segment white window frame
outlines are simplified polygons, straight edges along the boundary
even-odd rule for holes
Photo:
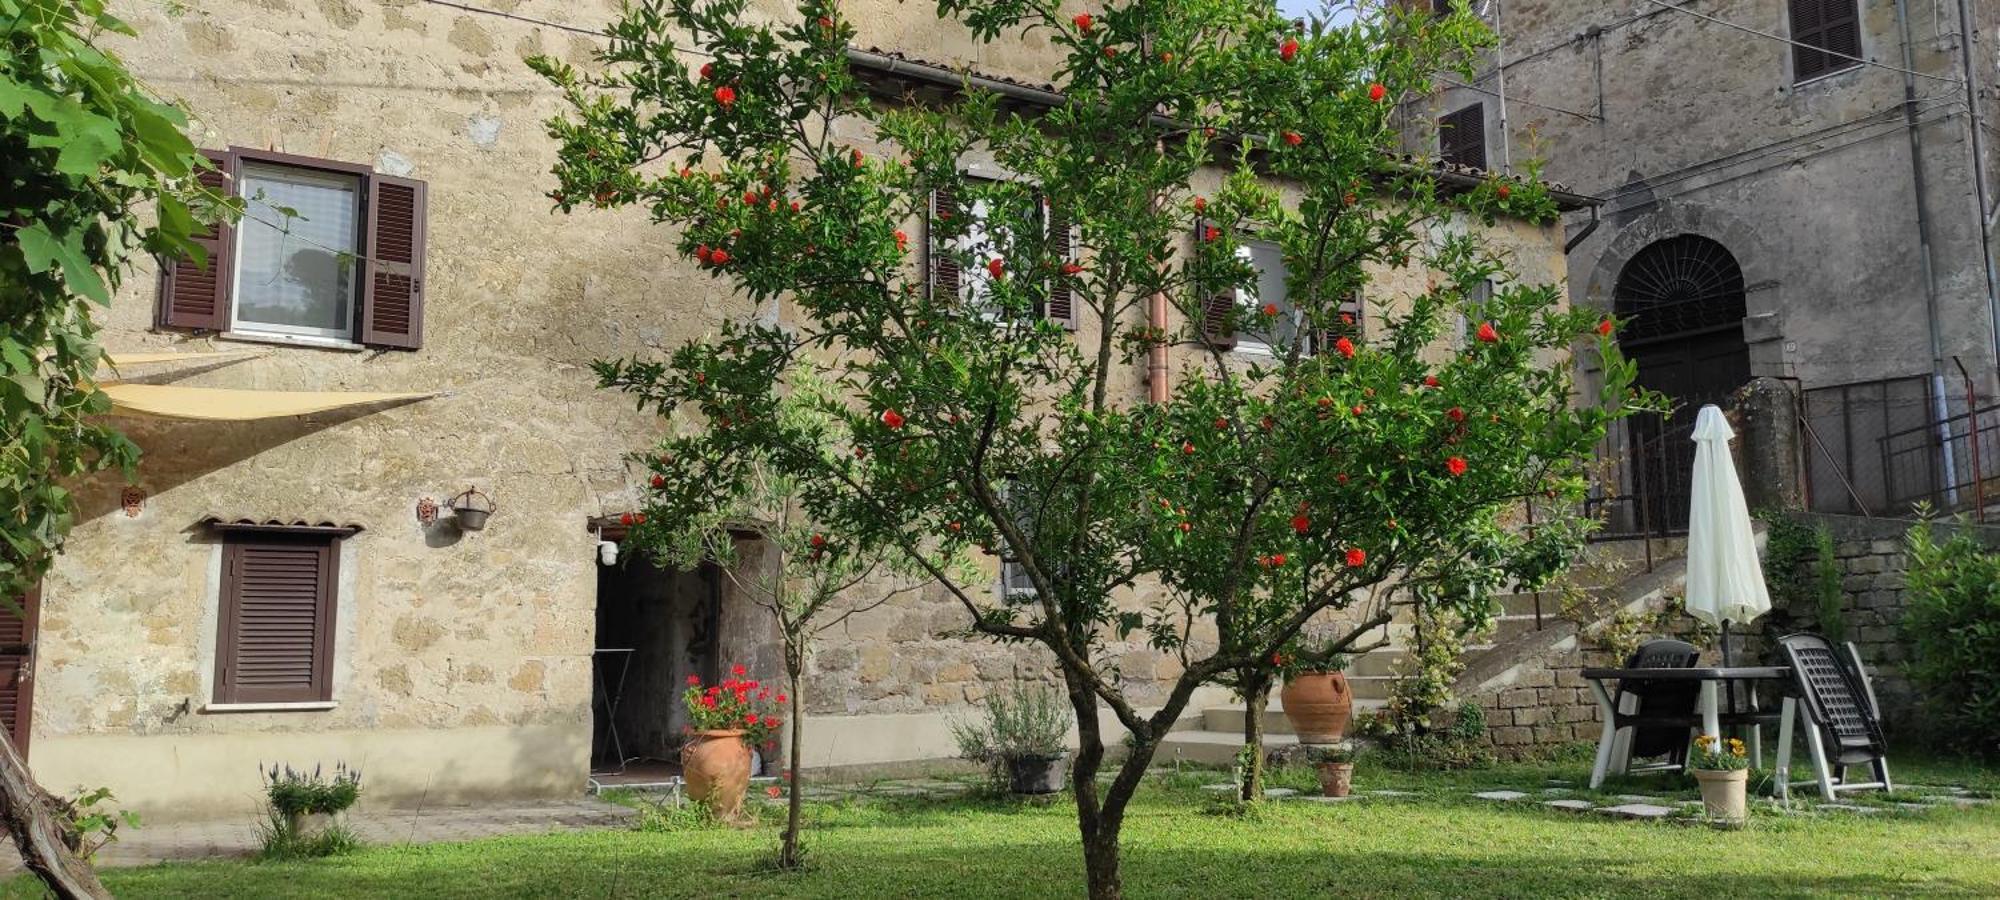
[[[1261,321],[1261,307],[1263,303],[1255,287],[1235,291],[1239,328],[1233,335],[1233,352],[1252,356],[1275,357],[1276,353],[1267,341],[1251,332],[1240,330],[1241,323]],[[1238,242],[1234,251],[1237,258],[1250,264],[1262,279],[1263,270],[1257,266],[1251,246],[1255,244],[1270,247],[1277,251],[1278,266],[1283,267],[1282,250],[1275,242],[1259,238],[1248,238]],[[1306,326],[1301,311],[1286,297],[1282,311],[1291,319],[1295,335]],[[1308,338],[1304,354],[1310,356],[1318,350]]]
[[[366,180],[359,175],[258,160],[245,160],[239,172],[238,179],[247,183],[253,166],[261,178],[274,170],[281,177],[324,186],[348,187],[353,195],[355,225],[353,258],[357,276],[353,279],[347,305],[348,324],[343,330],[262,322],[243,318],[244,296],[247,290],[243,269],[245,259],[244,244],[253,226],[280,230],[276,224],[247,219],[235,229],[233,254],[235,270],[232,274],[228,336],[273,339],[290,342],[353,345],[359,338],[358,314],[363,286],[358,276],[367,211],[365,202]],[[254,197],[245,195],[244,203],[254,202]]]

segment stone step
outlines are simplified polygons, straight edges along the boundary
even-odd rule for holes
[[[1497,597],[1502,615],[1534,616],[1538,594],[1530,592],[1502,594]],[[1561,605],[1561,597],[1559,593],[1551,591],[1543,591],[1538,595],[1544,620],[1556,617]]]
[[[1241,729],[1233,732],[1208,730],[1170,732],[1162,741],[1155,757],[1155,765],[1170,765],[1177,762],[1228,767],[1234,764],[1238,752],[1244,744]],[[1295,745],[1297,740],[1295,735],[1288,733],[1270,733],[1265,736],[1266,748]]]
[[[1234,733],[1240,742],[1248,714],[1247,708],[1240,704],[1231,706],[1209,707],[1204,709],[1200,718],[1202,731],[1217,733]],[[1263,727],[1266,734],[1290,736],[1296,734],[1279,704],[1274,701],[1263,713]],[[1382,698],[1363,698],[1356,696],[1353,706],[1356,713],[1381,709],[1386,704]]]
[[[1376,677],[1393,675],[1396,667],[1406,655],[1406,651],[1399,647],[1392,646],[1374,650],[1352,658],[1346,672],[1350,679],[1359,676]]]

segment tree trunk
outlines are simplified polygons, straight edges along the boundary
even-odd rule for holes
[[[1271,675],[1260,670],[1251,670],[1242,675],[1243,693],[1246,709],[1244,729],[1244,746],[1248,751],[1240,786],[1240,800],[1246,803],[1260,802],[1264,795],[1265,755],[1263,717],[1268,705],[1272,682]]]
[[[0,815],[27,869],[41,880],[55,897],[65,900],[111,897],[88,864],[78,857],[55,813],[59,802],[36,784],[9,740],[0,736]]]
[[[800,672],[788,662],[787,680],[789,689],[789,706],[790,744],[788,751],[789,788],[787,818],[778,864],[781,869],[795,869],[803,864],[800,845],[802,801],[802,775],[800,768],[802,753],[803,708]]]

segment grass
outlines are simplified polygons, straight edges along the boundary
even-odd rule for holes
[[[1421,796],[1361,799],[1340,805],[1276,802],[1248,815],[1225,815],[1217,796],[1200,788],[1220,776],[1194,772],[1155,778],[1136,802],[1125,832],[1125,883],[1133,897],[1352,896],[1505,896],[1509,897],[1915,895],[2000,896],[2000,804],[1967,809],[1790,817],[1763,810],[1740,832],[1677,824],[1618,821],[1469,798],[1470,791],[1504,787],[1535,791],[1553,778],[1582,783],[1588,762],[1567,761],[1448,773],[1357,772],[1356,790],[1397,789]],[[668,818],[664,830],[576,833],[415,847],[372,847],[338,858],[300,862],[171,864],[104,873],[108,886],[121,897],[865,897],[886,896],[1041,897],[1080,896],[1080,861],[1072,805],[973,796],[961,799],[885,798],[810,804],[809,871],[777,874],[765,866],[776,844],[775,809],[752,829],[721,829]],[[1898,774],[1912,783],[1963,785],[1988,794],[2000,788],[2000,773],[1962,764],[1905,764]],[[1606,790],[1691,798],[1695,792],[1671,777],[1625,781]],[[1306,789],[1309,771],[1281,770],[1272,784]]]

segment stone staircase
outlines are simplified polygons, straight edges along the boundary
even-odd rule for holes
[[[1464,674],[1457,683],[1462,697],[1506,689],[1513,680],[1524,677],[1544,653],[1574,649],[1578,627],[1560,616],[1561,596],[1556,592],[1524,593],[1499,596],[1499,612],[1489,633],[1466,647]],[[1684,581],[1684,542],[1655,539],[1652,549],[1653,569],[1648,573],[1644,561],[1645,547],[1635,540],[1592,544],[1584,560],[1571,574],[1582,588],[1614,602],[1614,610],[1636,609],[1657,603]],[[1183,718],[1162,743],[1156,758],[1161,764],[1178,762],[1223,766],[1232,765],[1243,742],[1243,731],[1248,713],[1243,703],[1206,707]],[[1400,619],[1382,629],[1389,644],[1354,658],[1345,673],[1354,697],[1355,715],[1384,708],[1396,671],[1407,655],[1412,626]],[[1275,691],[1264,717],[1265,744],[1273,748],[1298,743]]]

